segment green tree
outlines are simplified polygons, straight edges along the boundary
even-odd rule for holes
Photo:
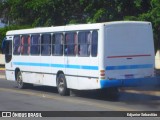
[[[0,17],[3,18],[7,24],[9,20],[10,25],[22,26],[21,28],[23,28],[23,26],[29,26],[35,27],[40,26],[63,25],[72,23],[85,23],[89,22],[93,23],[98,22],[104,22],[122,20],[129,20],[148,21],[152,22],[154,30],[155,46],[157,50],[158,39],[159,37],[158,35],[160,31],[160,1],[158,0],[0,0]],[[8,27],[7,30],[9,30]]]

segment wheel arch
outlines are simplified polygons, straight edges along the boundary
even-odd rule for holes
[[[61,70],[59,70],[56,75],[56,84],[57,82],[57,77],[60,75],[58,74],[63,74],[65,73]]]
[[[20,70],[20,68],[16,68],[15,71],[15,80],[17,80],[17,74]]]

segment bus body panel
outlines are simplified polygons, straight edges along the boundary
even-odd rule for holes
[[[111,80],[115,86],[129,85],[129,83],[125,84],[125,82],[130,82],[130,85],[138,84],[142,81],[137,78],[143,79],[141,78],[153,77],[154,75],[154,51],[153,42],[152,27],[150,23],[124,23],[120,24],[106,25],[105,30],[105,57],[104,61],[105,67],[105,76],[108,81],[108,84],[112,84]]]
[[[107,23],[87,24],[55,27],[38,28],[22,30],[10,31],[5,35],[9,36],[12,35],[12,41],[14,35],[18,35],[29,34],[29,35],[36,34],[40,34],[47,33],[51,34],[58,33],[65,33],[73,31],[77,32],[84,31],[91,31],[95,30],[98,31],[98,54],[94,57],[90,55],[86,57],[82,57],[78,55],[74,56],[69,56],[65,55],[59,56],[52,56],[54,55],[47,56],[37,55],[39,56],[25,55],[13,55],[11,62],[6,63],[6,74],[7,80],[15,80],[15,71],[18,67],[22,73],[23,82],[44,85],[52,86],[56,86],[56,79],[59,72],[63,72],[65,76],[67,83],[67,87],[73,89],[83,90],[96,89],[100,89],[108,87],[118,87],[138,84],[144,78],[153,76],[154,64],[154,58],[153,37],[152,32],[151,23],[147,22],[109,22]],[[101,77],[101,71],[105,71],[105,76]],[[104,77],[106,79],[101,79]]]

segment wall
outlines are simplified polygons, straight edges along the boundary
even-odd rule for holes
[[[0,54],[0,65],[4,65],[5,64],[4,55]]]

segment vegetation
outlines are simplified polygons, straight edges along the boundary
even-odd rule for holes
[[[29,27],[48,26],[55,26],[60,25],[86,23],[91,22],[89,23],[102,22],[112,21],[125,20],[148,21],[152,22],[152,23],[154,30],[155,46],[157,50],[158,40],[158,35],[160,31],[160,0],[0,0],[0,18],[3,18],[3,22],[4,22],[10,25],[9,26],[5,28],[1,28],[0,31],[0,39],[1,41],[4,36],[6,31],[12,29],[16,29]]]

